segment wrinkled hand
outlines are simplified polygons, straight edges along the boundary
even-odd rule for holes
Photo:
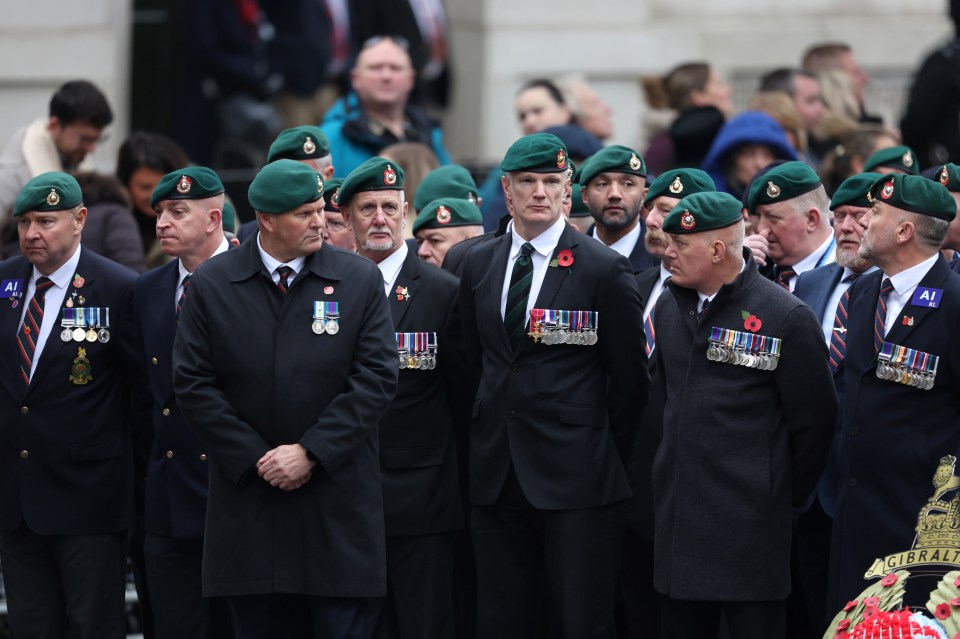
[[[258,474],[272,486],[287,491],[294,490],[301,487],[312,478],[312,470],[316,463],[308,458],[304,447],[299,444],[279,446],[267,452],[257,463]]]
[[[766,229],[759,234],[753,234],[749,235],[744,238],[744,245],[752,251],[754,259],[759,267],[765,266],[768,255],[769,245],[768,240],[765,234]]]

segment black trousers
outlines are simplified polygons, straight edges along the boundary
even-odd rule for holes
[[[231,617],[225,598],[202,598],[201,569],[203,545],[203,539],[178,539],[148,533],[145,537],[144,546],[145,570],[154,618],[154,636],[158,639],[212,639],[233,636]]]
[[[453,578],[453,554],[454,532],[434,535],[386,536],[386,549],[388,592],[386,598],[372,598],[369,603],[369,617],[370,637],[376,639],[450,639],[454,637]]]
[[[620,570],[620,586],[618,602],[618,637],[629,639],[645,639],[660,636],[660,595],[654,590],[653,577],[654,545],[651,540],[644,539],[628,526],[624,532],[623,539],[622,562]]]
[[[235,631],[235,639],[367,639],[366,607],[367,598],[318,597],[288,594],[263,594],[228,598]]]
[[[828,611],[826,607],[832,525],[833,520],[825,513],[817,497],[809,509],[796,517],[793,530],[791,561],[792,588],[787,600],[787,636],[792,639],[805,639],[809,637],[821,637],[837,611]]]
[[[539,628],[541,599],[553,610],[564,639],[615,637],[614,612],[625,502],[584,510],[545,511],[534,508],[525,497],[512,468],[501,494],[492,506],[473,506],[471,516],[477,571],[477,639],[527,639],[541,635]]]
[[[661,596],[661,639],[717,639],[721,624],[723,618],[727,631],[723,636],[731,639],[783,639],[786,633],[785,608],[784,601],[763,602],[726,602],[676,600]]]
[[[126,635],[125,601],[127,533],[92,535],[39,535],[22,524],[16,531],[0,531],[0,563],[2,567],[8,606],[8,620],[12,635],[18,639],[61,639],[69,634],[72,639],[124,639]]]

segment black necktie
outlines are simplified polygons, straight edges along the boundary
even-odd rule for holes
[[[702,305],[698,313],[697,318],[698,324],[699,324],[710,302],[709,298],[704,298]]]
[[[279,276],[279,279],[277,285],[281,292],[286,295],[288,291],[290,281],[290,277],[293,272],[293,268],[283,265],[275,269]]]
[[[533,264],[531,256],[534,249],[529,242],[523,244],[513,267],[510,281],[505,309],[504,322],[513,350],[517,350],[523,339],[525,331],[526,310],[533,277]]]

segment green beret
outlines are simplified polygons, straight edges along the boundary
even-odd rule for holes
[[[570,213],[570,218],[579,218],[592,216],[589,209],[582,199],[582,188],[580,184],[574,183],[572,186],[572,205]]]
[[[663,196],[679,199],[697,193],[716,191],[716,186],[710,175],[700,169],[681,168],[664,172],[655,179],[649,186],[645,200],[645,204],[648,208],[654,199]]]
[[[254,178],[248,190],[248,200],[255,211],[267,214],[279,214],[291,211],[307,203],[315,202],[322,197],[324,185],[321,176],[307,165],[290,159],[280,159],[265,165]]]
[[[646,177],[646,165],[641,156],[635,151],[627,147],[619,145],[613,145],[604,148],[591,156],[584,162],[580,171],[578,183],[582,186],[586,186],[593,178],[602,173],[606,172],[630,174],[640,177]]]
[[[951,163],[947,163],[940,168],[935,175],[935,179],[942,185],[952,192],[960,192],[960,166]]]
[[[789,161],[775,167],[753,182],[750,188],[747,203],[749,212],[754,213],[757,206],[782,202],[792,199],[809,192],[821,186],[821,181],[817,174],[810,166],[800,161]]]
[[[403,188],[404,172],[396,163],[381,157],[374,157],[365,161],[351,172],[344,180],[340,187],[338,198],[338,205],[342,207],[350,201],[354,195],[360,192],[371,191],[394,190],[399,191]]]
[[[270,146],[267,157],[267,164],[279,159],[306,160],[324,157],[330,154],[329,140],[318,126],[299,126],[282,131]]]
[[[464,166],[454,164],[437,167],[424,177],[417,188],[414,198],[413,206],[416,211],[420,211],[434,200],[447,197],[461,199],[466,199],[476,203],[478,196],[478,188],[471,174]]]
[[[561,139],[552,134],[540,132],[522,137],[511,145],[501,163],[501,170],[508,172],[525,171],[539,173],[556,173],[568,170],[569,164],[567,150]]]
[[[339,201],[339,190],[343,182],[343,178],[332,178],[324,184],[325,192],[328,194],[325,201],[325,210],[327,211],[340,212]]]
[[[672,210],[666,217],[662,225],[662,231],[673,234],[687,234],[713,230],[727,227],[743,219],[741,202],[730,194],[722,192],[701,192],[684,197]]]
[[[950,221],[956,217],[957,209],[956,202],[947,189],[938,182],[919,176],[899,174],[882,175],[873,185],[869,194],[875,201],[879,201],[899,209]]]
[[[77,180],[71,175],[61,172],[48,172],[39,175],[29,180],[19,193],[15,201],[13,213],[14,218],[30,211],[48,212],[72,209],[82,204],[82,192]]]
[[[211,169],[201,166],[191,166],[169,173],[163,176],[153,191],[150,202],[151,208],[155,208],[160,201],[167,200],[203,199],[224,193],[224,187],[217,174]]]
[[[919,163],[913,150],[909,146],[901,145],[879,150],[871,155],[867,160],[864,166],[864,172],[872,172],[881,167],[897,169],[911,175],[919,175]]]
[[[420,229],[443,228],[461,226],[482,225],[483,221],[481,213],[476,203],[461,198],[441,198],[427,204],[419,213],[412,226],[412,232],[415,236]]]
[[[877,173],[862,173],[850,177],[843,181],[836,190],[830,203],[832,211],[840,206],[849,205],[868,208],[872,207],[872,202],[868,196],[873,185],[882,175]]]
[[[228,232],[236,232],[236,210],[229,198],[225,198],[224,204],[222,210],[222,225],[224,230]]]

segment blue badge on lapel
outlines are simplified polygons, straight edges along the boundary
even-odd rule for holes
[[[0,299],[13,298],[20,298],[23,294],[23,279],[13,279],[9,280],[4,280],[0,281]]]
[[[934,288],[917,287],[910,303],[914,306],[933,308],[938,308],[943,295],[943,290]]]

